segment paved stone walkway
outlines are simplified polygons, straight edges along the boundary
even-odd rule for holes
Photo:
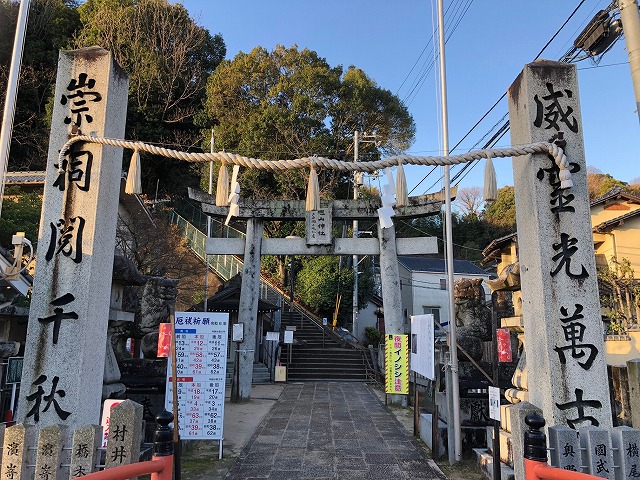
[[[279,399],[242,452],[236,463],[227,475],[226,479],[276,479],[280,480],[312,478],[317,479],[431,479],[444,478],[427,457],[425,452],[416,441],[409,435],[368,386],[362,383],[318,383],[288,384]]]

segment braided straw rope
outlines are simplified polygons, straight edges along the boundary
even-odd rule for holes
[[[85,142],[108,145],[142,151],[155,155],[191,162],[200,162],[221,161],[228,164],[239,165],[243,167],[278,171],[313,167],[345,171],[352,171],[370,172],[399,165],[416,165],[439,166],[460,164],[489,157],[497,158],[504,157],[512,157],[538,153],[548,153],[553,157],[560,170],[559,176],[562,188],[570,188],[572,184],[568,161],[562,149],[553,143],[542,142],[514,147],[477,150],[458,155],[446,156],[418,156],[402,155],[390,157],[378,161],[360,162],[343,161],[314,156],[290,160],[282,160],[268,161],[225,152],[209,153],[191,153],[169,149],[141,142],[105,138],[82,135],[77,135],[67,141],[60,151],[58,164],[62,166],[62,160],[74,143]]]

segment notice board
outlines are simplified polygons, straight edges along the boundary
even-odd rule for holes
[[[223,429],[226,367],[229,314],[227,313],[181,312],[175,312],[177,386],[178,392],[178,419],[180,435],[183,439],[223,439]],[[173,412],[173,384],[171,380],[171,361],[169,361],[167,371],[167,384],[165,402],[165,407],[168,411]]]

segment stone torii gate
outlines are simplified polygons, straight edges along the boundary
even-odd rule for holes
[[[382,206],[379,199],[321,201],[319,210],[306,211],[304,200],[278,201],[247,200],[239,202],[238,214],[233,216],[247,222],[246,238],[207,238],[206,253],[212,255],[226,254],[244,256],[238,321],[244,324],[244,339],[240,346],[239,365],[239,401],[245,401],[251,399],[254,351],[256,340],[256,320],[259,299],[260,263],[261,255],[379,255],[380,259],[383,305],[385,314],[385,331],[392,333],[402,333],[403,323],[397,255],[419,255],[437,253],[437,237],[396,238],[395,227],[382,228],[378,219],[377,224],[378,238],[332,238],[332,221],[370,220],[377,217],[377,210]],[[439,193],[410,198],[407,206],[397,207],[395,218],[415,218],[431,215],[440,212],[443,196]],[[306,238],[263,238],[264,221],[306,221]],[[215,197],[190,188],[188,196],[202,204],[202,210],[211,215],[225,218],[230,208],[215,206]]]

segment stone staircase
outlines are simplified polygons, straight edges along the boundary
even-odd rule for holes
[[[288,381],[367,381],[367,373],[365,364],[364,351],[343,345],[330,333],[294,309],[293,312],[285,311],[282,315],[283,330],[287,327],[295,327],[294,340],[291,350],[291,358],[289,358],[289,347],[284,345],[280,359],[281,364],[287,366]]]
[[[260,286],[260,298],[282,307],[281,331],[287,326],[295,326],[294,339],[295,343],[292,348],[292,361],[288,357],[288,349],[286,345],[282,346],[281,364],[288,366],[288,380],[301,381],[329,380],[342,381],[364,381],[368,379],[364,350],[354,348],[345,341],[339,340],[327,327],[323,327],[319,320],[293,302],[293,318],[290,314],[290,306],[285,294],[261,277]],[[189,216],[189,220],[172,210],[169,221],[177,226],[195,254],[204,259],[206,239],[203,229],[206,222],[196,220],[193,214]],[[225,280],[242,271],[242,260],[232,255],[210,255],[209,267],[219,277]],[[270,382],[269,370],[265,365],[254,363],[253,384]],[[226,237],[242,238],[244,233],[225,226]],[[229,363],[227,369],[227,384],[230,384],[234,364]],[[199,216],[206,217],[200,210],[192,206]]]
[[[253,367],[252,385],[261,384],[268,384],[272,382],[269,370],[267,366],[263,364],[258,362],[254,362]],[[232,361],[228,361],[227,363],[225,383],[226,387],[230,387],[232,383],[234,364]]]

